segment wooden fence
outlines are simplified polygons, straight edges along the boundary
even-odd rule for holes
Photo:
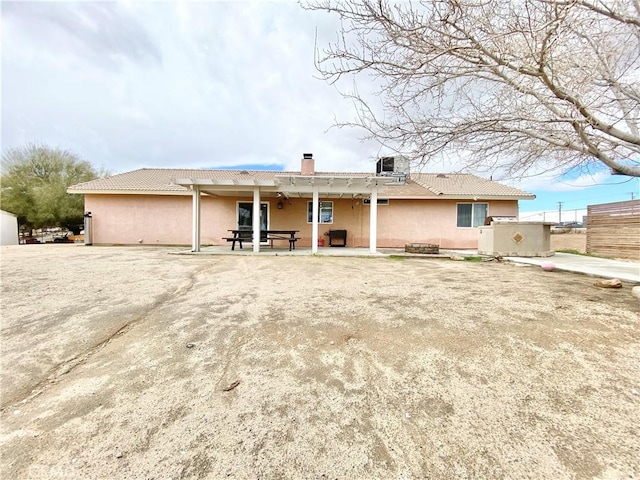
[[[640,200],[629,201],[587,206],[587,241],[586,252],[611,258],[621,258],[640,261]]]

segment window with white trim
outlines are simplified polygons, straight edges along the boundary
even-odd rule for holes
[[[329,224],[333,223],[333,202],[329,201],[325,201],[323,202],[319,202],[318,215],[318,223],[323,224]],[[307,223],[312,223],[313,213],[312,211],[313,207],[313,202],[309,201],[308,204]]]
[[[484,225],[485,220],[488,215],[488,203],[457,203],[457,227],[476,227]]]

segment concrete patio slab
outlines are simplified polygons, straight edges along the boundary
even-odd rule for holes
[[[510,261],[523,264],[537,265],[540,266],[545,262],[550,261],[554,263],[556,270],[569,271],[604,278],[616,278],[627,282],[640,283],[640,263],[630,261],[616,260],[584,255],[579,255],[564,253],[557,253],[553,256],[544,258],[540,257],[505,257]]]

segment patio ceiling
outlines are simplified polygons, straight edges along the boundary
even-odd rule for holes
[[[237,196],[250,196],[253,200],[253,252],[260,252],[260,199],[280,194],[289,197],[312,197],[312,233],[311,238],[312,252],[317,254],[318,232],[319,196],[368,195],[371,199],[369,230],[370,251],[375,254],[377,233],[377,201],[378,187],[387,184],[390,180],[386,177],[371,177],[342,175],[324,176],[288,174],[276,175],[271,179],[239,178],[178,178],[173,181],[173,185],[178,185],[191,190],[193,199],[192,214],[192,252],[200,252],[201,198],[203,193],[214,196],[232,195]]]
[[[252,196],[255,187],[259,187],[261,197],[274,197],[279,193],[289,197],[311,197],[315,189],[324,196],[332,196],[341,197],[346,195],[353,196],[361,196],[365,194],[370,194],[373,188],[382,186],[389,182],[389,177],[320,176],[290,175],[276,175],[273,180],[239,179],[191,179],[183,178],[174,180],[175,184],[191,189],[198,186],[201,193],[213,196]]]
[[[185,178],[174,179],[173,183],[191,189],[195,187],[199,187],[201,193],[213,196],[252,196],[255,186],[260,187],[261,194],[266,197],[276,195],[278,191],[274,181],[270,180],[242,179],[215,179],[197,178],[195,179]]]

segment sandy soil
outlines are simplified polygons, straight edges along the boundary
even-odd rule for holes
[[[79,245],[37,245],[1,248],[2,342],[1,479],[179,479],[258,478],[351,479],[640,478],[640,373],[639,307],[627,284],[620,290],[597,289],[591,277],[505,264],[416,259],[299,257],[225,257],[168,255],[168,249],[87,247]]]
[[[565,233],[561,234],[553,234],[550,238],[552,250],[575,250],[582,253],[586,252],[586,233]]]

